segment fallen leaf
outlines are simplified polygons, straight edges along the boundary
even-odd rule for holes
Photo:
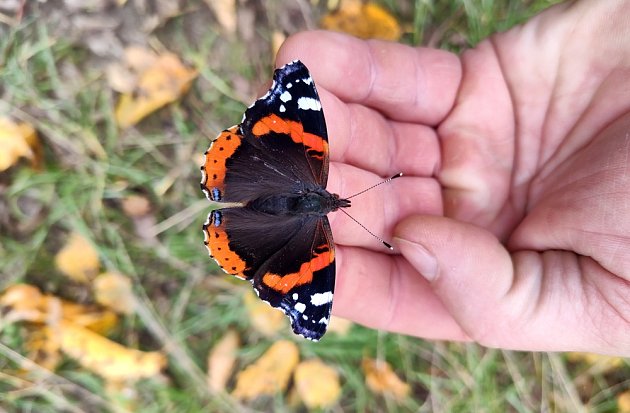
[[[272,53],[274,57],[276,56],[281,46],[284,42],[286,40],[286,36],[285,34],[277,30],[272,33],[271,41]]]
[[[86,283],[97,275],[99,267],[99,259],[98,254],[90,242],[78,233],[72,233],[69,238],[66,244],[57,254],[55,258],[56,265],[59,270],[74,281]]]
[[[3,314],[3,319],[9,322],[25,321],[31,323],[54,324],[62,318],[101,334],[107,334],[118,324],[118,317],[112,312],[63,300],[55,296],[41,293],[38,288],[27,284],[17,284],[8,288],[0,297],[0,308]]]
[[[124,50],[124,63],[133,71],[137,73],[141,73],[158,64],[158,55],[151,50],[138,46],[130,46]]]
[[[265,336],[270,337],[276,335],[279,331],[288,328],[288,322],[286,317],[281,311],[274,308],[261,300],[250,290],[244,294],[244,303],[249,316],[249,319],[254,329]]]
[[[42,151],[40,142],[37,134],[34,128],[30,125],[26,123],[16,123],[6,118],[0,117],[0,172],[5,171],[17,163],[20,158],[25,158],[29,160],[33,168],[37,169],[41,169],[42,157]]]
[[[138,217],[143,216],[149,213],[151,209],[151,204],[147,197],[133,194],[123,198],[122,203],[123,212],[130,217]]]
[[[354,323],[352,321],[336,316],[332,316],[328,328],[328,332],[333,332],[341,336],[347,335],[349,331],[352,327]]]
[[[624,359],[620,357],[602,355],[598,354],[581,352],[569,352],[567,355],[568,360],[574,362],[583,362],[592,366],[598,373],[606,373],[618,369],[624,365]]]
[[[186,67],[177,56],[171,53],[165,53],[152,58],[145,57],[151,54],[147,51],[141,52],[136,48],[132,48],[133,52],[127,51],[126,56],[130,67],[137,75],[137,83],[132,91],[121,95],[115,110],[115,117],[119,127],[126,128],[136,124],[145,117],[160,108],[179,99],[189,88],[192,82],[197,75],[197,71]]]
[[[25,346],[27,353],[27,357],[38,365],[52,371],[56,368],[61,361],[60,344],[56,337],[49,328],[42,328],[32,329],[27,336]]]
[[[109,86],[115,91],[119,93],[131,93],[133,90],[138,80],[136,74],[131,71],[128,67],[123,64],[117,62],[108,65],[105,70],[105,75]]]
[[[145,352],[135,349],[128,348],[118,343],[112,341],[90,330],[67,321],[62,320],[53,330],[59,341],[61,351],[78,362],[87,369],[109,380],[116,381],[135,380],[157,375],[166,365],[166,356],[159,351]]]
[[[325,364],[321,360],[315,359],[311,359],[300,363],[296,368],[294,375],[295,385],[298,393],[301,399],[307,407],[311,409],[320,408],[326,408],[330,407],[337,402],[341,394],[341,390],[338,373],[335,369]]]
[[[376,360],[368,358],[363,358],[362,367],[365,377],[366,384],[373,392],[387,396],[399,400],[403,399],[409,395],[410,390],[410,386],[399,378],[388,363],[382,360]]]
[[[364,4],[361,0],[345,0],[341,2],[339,9],[324,16],[320,22],[320,26],[325,29],[347,33],[360,38],[367,39],[376,39],[396,41],[401,37],[402,31],[395,17],[380,6],[374,3],[368,3]]]
[[[106,272],[99,275],[94,279],[93,286],[94,296],[96,301],[103,306],[121,314],[131,314],[135,311],[136,299],[133,293],[131,280],[127,277],[121,274],[110,272]]]
[[[233,330],[229,330],[219,341],[213,348],[209,354],[207,364],[208,368],[207,379],[208,386],[211,391],[218,392],[225,391],[226,385],[232,373],[233,368],[236,361],[236,354],[240,344],[240,340],[237,332]]]
[[[299,352],[295,343],[286,340],[282,340],[275,343],[253,364],[249,366],[238,375],[235,388],[232,394],[236,398],[244,400],[251,400],[264,395],[271,396],[279,392],[285,391],[292,373],[299,361]]]
[[[617,396],[617,403],[618,413],[630,413],[630,390],[626,390],[626,391],[622,393]]]
[[[236,4],[235,0],[203,0],[214,13],[221,27],[229,34],[235,33],[237,25],[236,8]]]

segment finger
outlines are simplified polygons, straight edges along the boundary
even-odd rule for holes
[[[437,135],[434,129],[423,125],[388,120],[375,110],[359,104],[346,104],[324,88],[318,88],[327,124],[330,148],[331,160],[343,162],[372,171],[382,176],[389,176],[402,171],[405,175],[430,176],[437,170],[440,158]]]
[[[454,54],[440,50],[415,48],[395,43],[374,40],[364,41],[344,34],[324,31],[313,31],[299,33],[288,38],[279,51],[276,60],[280,65],[295,59],[300,59],[309,67],[316,82],[336,95],[344,101],[364,104],[379,110],[392,119],[436,125],[448,114],[454,103],[461,77],[461,69],[459,60]]]
[[[420,177],[407,177],[403,176],[351,199],[352,207],[343,210],[371,231],[386,240],[391,240],[391,235],[394,227],[399,220],[411,214],[442,214],[442,201],[439,184],[433,179]],[[327,188],[330,192],[338,194],[343,198],[354,194],[382,181],[381,177],[370,172],[348,165],[336,163],[331,163],[329,183]],[[363,228],[341,211],[337,211],[328,215],[332,227],[335,242],[342,245],[359,246],[380,251],[384,249],[381,243]]]
[[[463,78],[455,107],[438,129],[441,149],[441,164],[438,176],[444,188],[446,215],[462,221],[473,222],[486,228],[501,238],[505,238],[523,213],[517,206],[526,202],[530,186],[524,183],[529,182],[536,168],[537,156],[540,152],[538,130],[514,119],[515,107],[502,73],[502,65],[491,42],[487,41],[462,55]],[[513,138],[520,135],[525,138],[518,141]]]
[[[541,254],[533,251],[523,251],[510,255],[494,236],[481,228],[440,217],[421,217],[415,216],[404,220],[397,226],[395,242],[403,256],[422,274],[431,281],[431,287],[457,322],[471,338],[486,346],[522,350],[547,351],[594,351],[615,354],[630,354],[630,336],[627,319],[621,310],[628,302],[611,298],[630,296],[630,287],[619,278],[611,276],[590,258],[577,256],[571,252],[552,251]],[[607,294],[612,300],[603,299]]]
[[[370,252],[360,248],[346,247],[336,248],[337,272],[333,313],[373,328],[404,333],[426,338],[465,341],[469,340],[465,334],[432,291],[429,285],[402,257]]]

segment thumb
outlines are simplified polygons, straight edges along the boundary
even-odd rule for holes
[[[396,228],[394,236],[396,245],[406,260],[424,277],[429,281],[434,291],[458,323],[470,337],[479,342],[491,346],[504,341],[495,336],[502,331],[509,331],[499,326],[499,314],[502,298],[506,296],[512,285],[513,275],[513,264],[510,255],[497,238],[487,231],[473,225],[456,221],[448,218],[432,216],[412,216],[401,221]]]

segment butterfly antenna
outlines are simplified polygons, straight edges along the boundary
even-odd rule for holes
[[[365,230],[371,235],[381,242],[386,247],[391,250],[393,250],[393,249],[392,245],[385,241],[380,237],[375,234],[357,220],[347,212],[343,209],[338,209],[345,214]]]
[[[393,180],[402,176],[404,176],[402,172],[399,173],[387,179],[369,187],[355,194],[345,198],[346,199],[350,199],[357,196],[362,194],[376,187],[389,182]],[[384,243],[387,245],[389,244]]]

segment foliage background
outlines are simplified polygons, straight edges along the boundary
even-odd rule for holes
[[[229,328],[237,328],[244,341],[238,352],[237,370],[255,361],[278,337],[294,340],[286,330],[270,339],[251,328],[241,294],[248,286],[222,276],[206,255],[200,228],[210,207],[198,188],[200,156],[220,130],[239,121],[244,110],[269,79],[277,39],[303,29],[317,28],[320,17],[336,6],[334,1],[238,1],[233,17],[237,29],[230,34],[204,1],[140,0],[136,1],[0,0],[0,113],[32,124],[43,138],[44,164],[40,172],[22,165],[0,174],[0,291],[21,281],[36,285],[42,290],[79,302],[92,301],[83,284],[70,282],[55,269],[54,259],[70,232],[79,232],[96,245],[103,267],[129,275],[141,306],[134,316],[125,317],[110,337],[133,348],[168,351],[170,365],[159,378],[144,380],[134,386],[131,406],[108,397],[102,380],[68,358],[53,372],[31,366],[28,378],[23,377],[25,346],[23,330],[18,324],[0,327],[0,410],[49,412],[68,411],[125,411],[186,412],[249,409],[257,411],[300,411],[306,408],[290,403],[290,393],[259,400],[245,406],[207,390],[205,368],[207,353]],[[501,411],[615,412],[621,409],[616,398],[630,387],[630,368],[627,361],[610,369],[604,360],[587,361],[561,354],[513,352],[485,349],[478,346],[432,342],[353,326],[349,334],[331,334],[318,344],[296,340],[302,358],[318,357],[338,369],[343,391],[332,411]],[[384,0],[379,3],[396,17],[403,31],[402,42],[462,51],[494,32],[508,29],[555,2],[551,0],[454,0]],[[114,117],[117,95],[107,84],[106,65],[121,60],[125,46],[139,45],[159,51],[172,50],[200,74],[186,97],[150,116],[135,127],[119,130]],[[411,397],[400,401],[376,395],[367,388],[360,367],[364,355],[386,360],[411,388]],[[124,213],[121,202],[130,195],[140,195],[150,200],[150,213],[143,222]]]

